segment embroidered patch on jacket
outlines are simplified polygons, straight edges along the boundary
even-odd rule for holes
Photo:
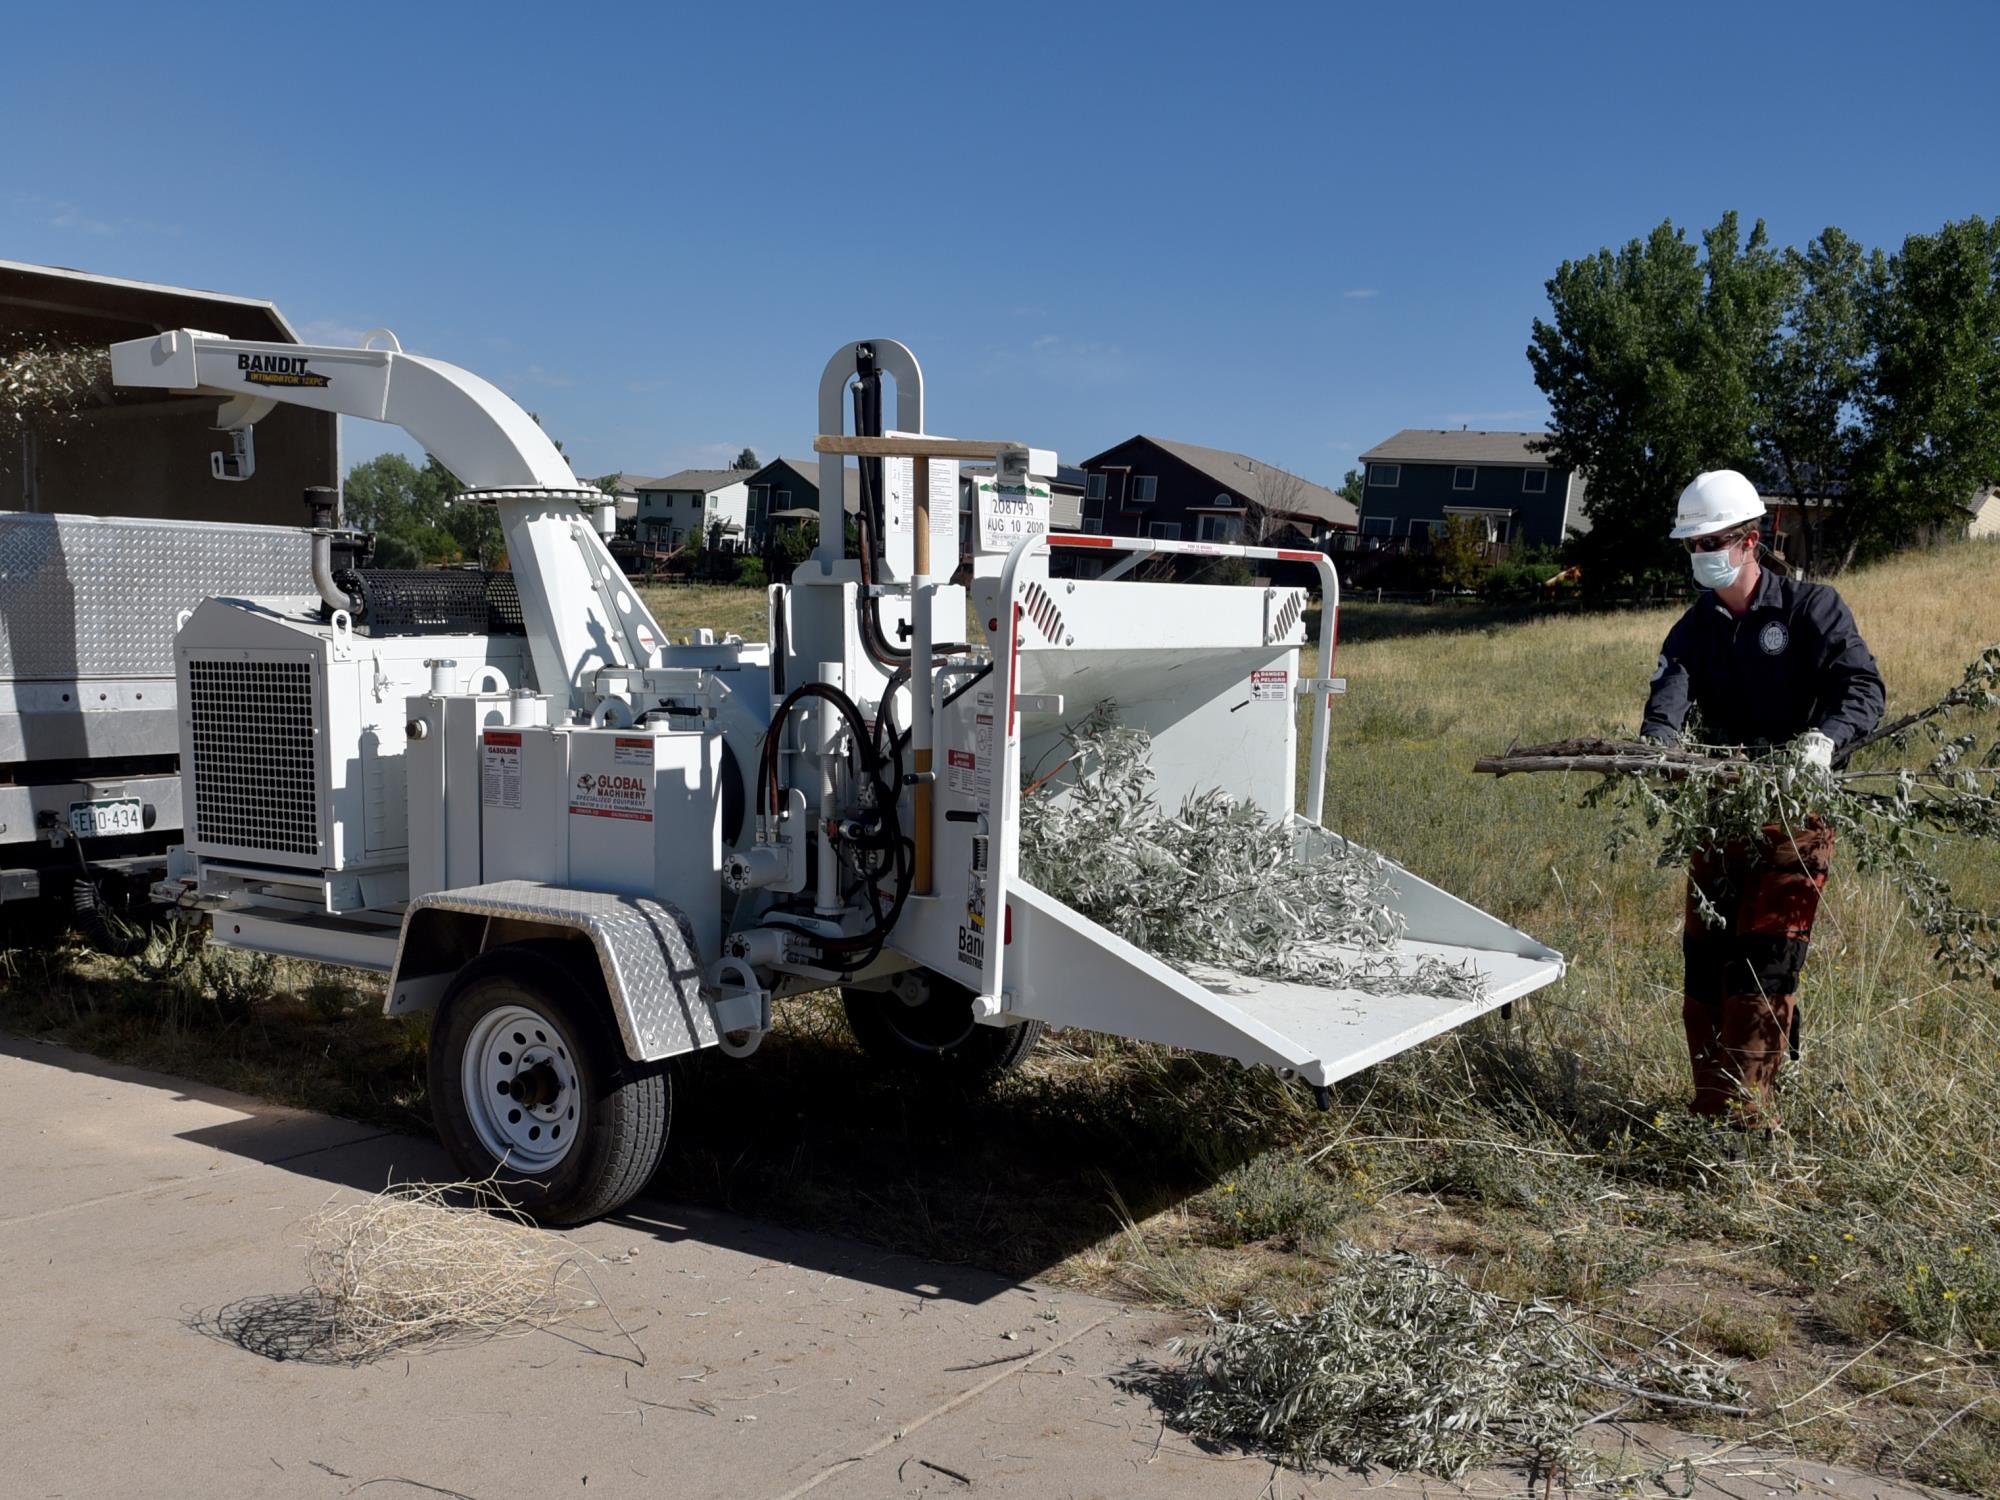
[[[1789,631],[1783,622],[1774,620],[1766,624],[1760,632],[1758,638],[1761,649],[1767,654],[1776,656],[1785,650],[1789,641]]]
[[[1656,683],[1660,681],[1667,672],[1669,664],[1668,658],[1663,653],[1657,657],[1656,667],[1649,681]]]

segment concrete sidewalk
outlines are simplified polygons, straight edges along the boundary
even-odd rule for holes
[[[0,1035],[0,1415],[6,1495],[26,1497],[383,1495],[844,1497],[964,1495],[1239,1497],[1335,1496],[1383,1486],[1433,1494],[1453,1487],[1387,1476],[1303,1478],[1256,1459],[1206,1454],[1168,1430],[1128,1379],[1180,1326],[1174,1319],[832,1239],[642,1200],[631,1213],[572,1233],[579,1245],[612,1259],[593,1273],[645,1360],[606,1322],[349,1368],[268,1357],[243,1344],[284,1352],[269,1300],[302,1284],[301,1218],[333,1197],[358,1197],[392,1180],[448,1178],[450,1169],[431,1142],[274,1106]],[[1703,1487],[1738,1499],[1807,1487],[1856,1497],[1915,1493],[1825,1466],[1738,1463]],[[1520,1492],[1520,1476],[1491,1475],[1469,1488]]]

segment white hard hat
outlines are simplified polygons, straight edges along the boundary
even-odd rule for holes
[[[1763,517],[1767,510],[1753,483],[1738,471],[1724,469],[1700,473],[1682,492],[1679,498],[1675,524],[1670,534],[1671,539],[1680,540],[1711,534]]]

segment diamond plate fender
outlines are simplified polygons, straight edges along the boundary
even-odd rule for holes
[[[654,899],[569,889],[515,879],[426,894],[410,902],[399,941],[386,1007],[392,1014],[429,1007],[457,968],[489,947],[494,923],[537,925],[573,930],[589,938],[596,950],[627,1055],[635,1061],[657,1061],[717,1044],[718,1033],[709,997],[703,991],[702,965],[685,919],[671,905]],[[486,919],[469,924],[453,918]]]

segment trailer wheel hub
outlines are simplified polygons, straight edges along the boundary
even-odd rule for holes
[[[461,1074],[467,1113],[483,1147],[504,1167],[537,1175],[552,1169],[565,1158],[577,1137],[582,1096],[575,1062],[566,1039],[549,1018],[530,1007],[518,1004],[499,1007],[475,1023],[465,1049]]]

